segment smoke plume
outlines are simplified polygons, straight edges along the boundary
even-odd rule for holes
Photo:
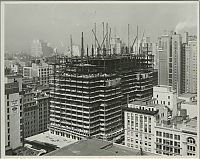
[[[190,20],[185,20],[187,21],[182,21],[177,24],[175,28],[175,32],[179,33],[186,30],[196,27],[196,24],[194,22]]]

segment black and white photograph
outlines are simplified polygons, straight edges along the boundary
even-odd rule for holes
[[[79,157],[92,158],[105,157],[121,158],[156,157],[160,158],[173,157],[191,157],[198,158],[199,154],[199,70],[199,1],[193,1],[59,1],[1,1],[1,152],[2,158],[15,157],[19,158],[26,157],[33,158],[40,157],[49,158],[66,157],[75,158]]]

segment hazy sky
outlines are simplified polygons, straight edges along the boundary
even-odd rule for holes
[[[68,3],[62,4],[5,4],[5,47],[7,51],[14,51],[29,50],[32,40],[39,39],[47,41],[54,47],[60,48],[63,46],[69,45],[69,37],[72,33],[74,43],[80,44],[81,34],[82,30],[84,33],[85,45],[95,41],[91,30],[94,26],[95,21],[97,24],[98,35],[100,42],[102,37],[102,22],[108,22],[112,29],[112,34],[114,37],[114,30],[127,43],[127,25],[130,24],[130,41],[133,41],[136,34],[136,27],[138,24],[140,35],[141,37],[144,31],[146,36],[150,36],[154,42],[163,30],[175,30],[179,32],[185,30],[192,34],[196,34],[197,26],[197,10],[198,2],[192,3],[185,2],[177,3],[144,3],[140,4],[132,3],[121,4],[115,3],[105,4],[101,3],[102,4],[87,3],[89,4],[70,4]]]

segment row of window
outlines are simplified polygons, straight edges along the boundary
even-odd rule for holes
[[[151,152],[151,148],[145,147],[144,146],[144,151],[148,151]],[[134,145],[129,143],[127,143],[127,146],[133,148],[134,148]],[[137,145],[135,145],[135,148],[138,149],[140,147]]]
[[[160,103],[161,104],[165,105],[165,101],[161,101]],[[159,103],[158,99],[156,103],[157,104],[159,104]],[[170,105],[170,102],[166,103],[169,105]],[[155,105],[155,102],[154,103]]]
[[[168,99],[170,99],[170,96],[168,96]],[[157,94],[157,99],[159,97]]]
[[[191,151],[195,151],[195,146],[191,146],[187,145],[187,150]]]
[[[174,137],[175,140],[180,140],[180,135],[173,134],[175,135],[168,133],[157,131],[156,131],[156,136],[158,136],[162,137],[163,135],[163,137],[173,139],[173,135]]]
[[[170,140],[167,140],[163,139],[163,140],[160,138],[156,138],[156,142],[162,144],[160,143],[166,144],[164,145],[169,145],[173,146],[173,143],[175,147],[176,146],[180,147],[180,142],[174,141],[174,142]],[[164,142],[162,142],[162,141],[163,141]]]
[[[55,132],[56,135],[60,135],[64,137],[66,136],[66,137],[74,139],[81,140],[81,137],[80,137],[73,135],[62,132],[56,131]],[[50,132],[54,134],[54,130],[50,130],[52,131]],[[85,133],[85,135],[86,135],[86,134]]]
[[[157,145],[156,144],[156,149],[160,149],[161,151],[157,150],[156,153],[157,153],[161,152],[160,155],[162,152],[161,153],[162,149],[164,151],[168,151],[172,153],[180,154],[180,148],[175,148],[167,146]],[[159,152],[157,152],[157,151],[158,151]]]

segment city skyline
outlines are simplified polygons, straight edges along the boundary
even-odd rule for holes
[[[144,32],[146,36],[150,36],[153,42],[157,41],[157,38],[162,34],[163,30],[173,30],[179,33],[186,31],[190,32],[192,34],[196,34],[197,30],[197,7],[195,3],[183,2],[185,3],[130,3],[107,3],[104,2],[100,3],[69,3],[59,4],[51,3],[43,4],[39,3],[29,4],[5,4],[5,51],[20,51],[24,50],[30,52],[30,48],[31,42],[35,39],[39,39],[44,40],[50,43],[52,47],[55,47],[63,51],[63,47],[66,47],[70,45],[70,34],[72,34],[73,42],[80,45],[81,32],[84,32],[85,43],[89,44],[94,43],[94,38],[91,31],[95,22],[97,25],[97,34],[101,42],[102,34],[102,22],[108,22],[112,29],[112,37],[116,33],[123,41],[127,43],[127,25],[130,24],[130,44],[136,36],[136,27],[139,26],[139,36],[141,37]],[[75,9],[79,7],[79,10]],[[170,7],[170,13],[168,10]]]
[[[1,7],[2,11],[2,49],[3,57],[1,73],[4,77],[1,83],[4,90],[1,91],[2,101],[2,125],[1,129],[3,137],[1,143],[3,157],[12,156],[113,156],[199,156],[198,137],[199,81],[198,61],[199,55],[198,17],[199,9],[197,2],[112,2],[80,2],[3,2]]]

